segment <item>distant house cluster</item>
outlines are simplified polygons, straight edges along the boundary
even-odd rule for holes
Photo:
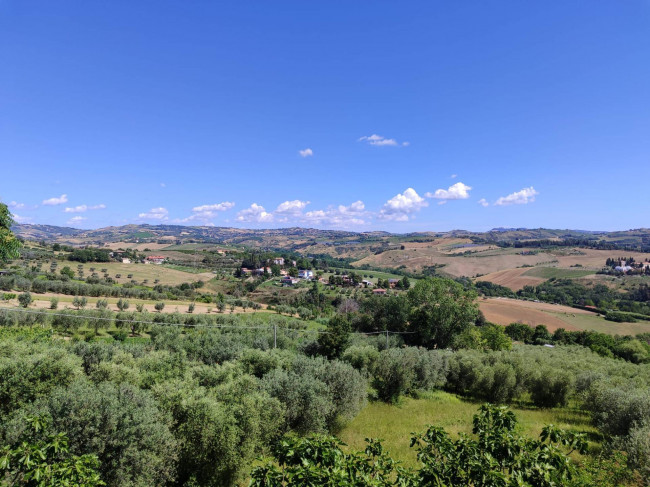
[[[156,255],[150,255],[152,256],[147,256],[145,259],[145,264],[154,264],[159,265],[164,263],[166,258],[167,257]]]
[[[608,258],[605,266],[615,273],[621,274],[650,275],[650,262],[638,262],[632,257],[624,259],[612,259]]]

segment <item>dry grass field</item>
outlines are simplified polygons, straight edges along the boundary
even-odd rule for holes
[[[178,285],[185,282],[189,283],[201,280],[206,281],[211,279],[215,276],[210,272],[197,273],[178,270],[161,265],[149,264],[125,264],[112,262],[110,263],[88,263],[84,264],[84,272],[86,276],[91,274],[90,267],[95,268],[95,272],[102,276],[101,269],[107,269],[108,274],[117,282],[121,284],[129,282],[133,279],[139,283],[146,279],[148,286],[153,286],[155,281],[158,280],[160,284],[173,285]],[[76,272],[77,268],[75,263],[64,263]],[[115,278],[119,274],[121,278]],[[128,275],[133,275],[129,279]]]
[[[533,326],[545,324],[551,332],[559,328],[575,331],[580,330],[592,330],[605,333],[625,335],[650,332],[650,322],[642,321],[635,323],[617,323],[605,320],[603,317],[591,312],[560,305],[545,303],[504,298],[489,298],[479,300],[479,305],[487,320],[504,326],[514,322],[520,322]]]
[[[506,287],[507,287],[515,291],[521,290],[524,286],[529,285],[535,286],[547,280],[543,278],[526,275],[530,270],[529,268],[516,268],[514,269],[509,269],[488,274],[477,278],[477,281],[486,281]]]

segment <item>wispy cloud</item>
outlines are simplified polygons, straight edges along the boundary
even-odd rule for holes
[[[404,192],[396,195],[385,203],[379,213],[378,218],[385,220],[402,221],[408,221],[410,216],[428,205],[425,199],[420,196],[413,188],[407,188]]]
[[[20,223],[28,223],[32,221],[32,218],[30,217],[21,216],[16,214],[12,214],[12,216],[15,222]]]
[[[10,201],[7,206],[10,208],[17,209],[23,209],[27,206],[23,203],[19,203],[15,201]]]
[[[532,186],[510,194],[504,197],[499,197],[495,203],[495,206],[506,206],[516,204],[527,204],[535,201],[535,197],[539,194]]]
[[[311,148],[307,148],[303,150],[299,150],[299,153],[302,158],[313,156],[313,151]]]
[[[331,206],[324,210],[316,210],[304,213],[301,218],[302,222],[313,225],[326,225],[341,228],[349,228],[353,226],[365,225],[367,222],[366,218],[367,214],[364,203],[360,199],[347,206],[343,205]]]
[[[374,135],[359,137],[358,141],[362,142],[366,142],[370,145],[377,146],[399,146],[397,145],[407,146],[411,143],[407,142],[403,142],[400,144],[396,139],[392,138],[388,138],[376,134],[372,134]]]
[[[255,203],[253,203],[250,207],[240,211],[237,215],[237,221],[244,222],[255,222],[259,223],[266,222],[272,222],[274,219],[274,215],[266,211],[264,207]]]
[[[87,219],[86,217],[80,216],[75,216],[73,217],[67,221],[67,224],[74,225],[79,223]]]
[[[234,202],[225,201],[220,203],[203,205],[192,208],[192,212],[200,212],[213,211],[220,212],[228,210],[235,206]]]
[[[453,179],[455,179],[457,176],[457,174],[451,174],[450,178]]]
[[[146,220],[158,220],[163,221],[168,219],[168,215],[169,213],[167,209],[163,207],[159,207],[157,208],[153,208],[148,212],[139,213],[138,218]]]
[[[226,201],[222,203],[201,205],[193,208],[192,209],[193,214],[186,218],[173,220],[178,223],[185,223],[193,221],[201,222],[206,225],[215,225],[210,221],[217,217],[218,213],[226,211],[234,207],[236,203],[232,202]]]
[[[164,188],[166,187],[166,183],[162,182],[160,183],[160,187]]]
[[[276,208],[275,213],[279,214],[294,215],[299,214],[306,206],[310,204],[310,201],[302,201],[297,199],[290,201],[286,201],[282,203]]]
[[[484,198],[481,198],[477,203],[484,207],[485,207],[489,206],[489,202]]]
[[[444,200],[449,200],[466,199],[470,197],[469,192],[472,188],[466,185],[461,182],[459,182],[446,189],[438,189],[433,193],[427,192],[425,195],[426,197]]]
[[[63,194],[59,197],[54,197],[44,200],[43,200],[42,204],[48,206],[53,206],[67,203],[68,199],[66,194]]]
[[[101,204],[92,206],[88,206],[84,204],[85,205],[81,205],[74,207],[66,207],[64,211],[66,213],[78,213],[85,212],[89,210],[94,210],[105,209],[106,205],[105,204]]]

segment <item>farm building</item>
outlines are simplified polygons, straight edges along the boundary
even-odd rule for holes
[[[312,270],[299,270],[299,274],[298,277],[302,279],[310,279],[314,277],[314,274]]]
[[[163,256],[157,256],[153,255],[151,256],[147,256],[145,260],[145,263],[152,264],[160,265],[164,262],[166,258]]]
[[[398,279],[389,279],[388,281],[391,289],[396,287],[396,285],[401,281]]]
[[[373,289],[373,294],[376,295],[385,295],[387,291],[386,290],[381,288],[376,288],[378,289]]]
[[[280,257],[277,257],[273,259],[273,263],[276,265],[284,266],[284,258]]]

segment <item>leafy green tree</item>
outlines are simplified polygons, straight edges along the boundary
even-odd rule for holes
[[[18,300],[21,307],[25,308],[29,307],[29,306],[32,302],[33,301],[31,293],[27,292],[23,293],[22,293],[18,296]]]
[[[155,310],[161,313],[165,306],[165,303],[163,302],[157,302],[154,306]]]
[[[342,315],[336,315],[330,319],[325,333],[319,335],[318,340],[319,352],[330,359],[339,357],[348,345],[350,339],[351,327],[350,323],[346,317]]]
[[[475,321],[478,314],[478,306],[476,302],[476,293],[470,289],[466,289],[460,284],[450,279],[442,278],[428,278],[419,281],[408,293],[408,299],[411,306],[410,319],[410,326],[415,333],[412,339],[416,344],[431,348],[447,348],[453,345],[454,338],[470,327]]]
[[[87,304],[87,299],[85,296],[79,297],[81,296],[75,296],[72,302],[73,306],[75,306],[77,310],[81,308],[85,308]]]
[[[58,298],[51,298],[50,301],[50,309],[52,310],[56,310],[58,307],[59,302]]]
[[[367,440],[368,444],[364,452],[360,452],[343,450],[344,444],[336,438],[323,435],[314,435],[307,438],[295,437],[285,437],[274,446],[272,453],[277,460],[277,464],[270,463],[254,468],[251,474],[252,480],[250,486],[255,487],[314,486],[361,487],[386,487],[396,485],[394,481],[394,472],[399,469],[396,462],[388,456],[380,442],[375,440]]]
[[[20,441],[13,445],[6,445],[0,449],[0,471],[9,481],[9,485],[32,487],[95,487],[107,485],[102,481],[98,471],[99,461],[95,455],[86,454],[79,456],[70,454],[67,435],[63,433],[54,434],[49,432],[49,422],[43,417],[26,417],[28,425]]]
[[[554,487],[568,484],[577,474],[577,469],[568,456],[574,451],[584,454],[588,450],[585,435],[561,430],[552,425],[545,426],[538,440],[532,440],[521,436],[516,432],[517,422],[515,415],[505,407],[499,407],[486,404],[481,407],[473,422],[474,439],[462,434],[458,440],[454,440],[441,428],[432,426],[423,434],[416,435],[410,443],[418,449],[418,458],[423,467],[411,477],[406,485],[415,486],[443,485],[503,486],[525,486]]]
[[[7,205],[0,203],[0,263],[9,261],[9,260],[17,258],[19,254],[18,252],[21,245],[19,240],[15,236],[11,230],[11,226],[14,222]]]
[[[60,271],[60,274],[63,276],[68,278],[69,279],[73,279],[75,275],[73,270],[68,266],[64,266]]]
[[[401,280],[400,282],[402,289],[407,290],[409,289],[411,285],[410,281],[407,276],[404,276]]]
[[[189,304],[188,309],[188,313],[193,313],[195,309],[195,303],[193,302]]]
[[[523,342],[527,342],[531,341],[534,333],[534,329],[528,325],[523,323],[511,323],[505,327],[505,333],[513,340]]]
[[[128,300],[127,300],[120,298],[117,303],[117,306],[120,311],[124,311],[128,309],[130,305],[129,304]]]
[[[107,309],[108,307],[108,300],[106,299],[98,299],[96,303],[96,308],[99,309]]]

